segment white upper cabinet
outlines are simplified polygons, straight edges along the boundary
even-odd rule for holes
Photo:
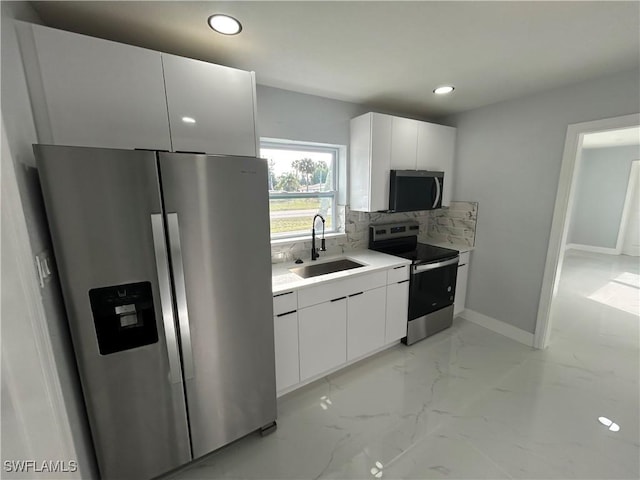
[[[17,21],[22,54],[40,143],[131,149],[136,148],[252,156],[257,155],[255,78],[253,73],[140,48],[128,45]]]
[[[391,169],[398,170],[416,170],[416,161],[418,126],[420,122],[410,119],[399,117],[392,117],[391,148],[391,157],[390,161]]]
[[[350,179],[350,208],[355,211],[364,211],[371,212],[389,209],[389,173],[390,169],[403,170],[428,170],[445,172],[442,206],[448,206],[452,197],[453,173],[453,164],[456,128],[450,127],[415,120],[376,113],[367,113],[351,120]]]
[[[40,142],[57,144],[131,149],[136,148],[171,149],[160,53],[132,46],[30,24],[19,24],[20,39]]]
[[[162,54],[163,65],[172,142],[174,151],[194,151],[212,154],[219,154],[257,156],[255,106],[255,81],[253,73],[191,59],[166,54]]]
[[[392,116],[375,113],[368,113],[350,120],[350,172],[349,177],[350,209],[357,211],[372,211],[387,210],[389,206],[389,176],[391,153]]]
[[[442,205],[449,206],[452,196],[453,188],[453,165],[455,150],[456,128],[452,127],[423,122],[418,122],[417,135],[417,158],[416,169],[420,170],[441,171],[445,171]]]

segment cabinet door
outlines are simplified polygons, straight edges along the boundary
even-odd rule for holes
[[[339,300],[333,301],[298,310],[299,327],[300,373],[301,381],[332,369],[346,362],[347,299],[343,298]]]
[[[171,136],[174,151],[188,151],[212,154],[242,155],[253,156],[257,155],[256,144],[254,82],[253,73],[186,58],[166,54],[162,54]]]
[[[372,290],[349,296],[347,307],[347,359],[352,360],[383,346],[385,342],[385,306],[386,302],[385,295],[386,287],[381,287]]]
[[[391,149],[391,169],[403,169],[416,170],[416,165],[418,124],[423,123],[415,120],[399,117],[393,117],[392,124]]]
[[[53,144],[130,149],[137,148],[170,149],[170,141],[160,53],[132,46],[49,28],[32,25],[33,43],[23,41],[25,61],[28,66],[28,82],[37,121],[40,141]],[[30,34],[29,28],[21,29],[21,36]],[[27,47],[35,47],[35,51]]]
[[[350,209],[356,211],[372,211],[385,210],[389,208],[389,178],[392,116],[376,113],[368,113],[350,120],[350,170],[349,181]]]
[[[296,311],[281,314],[274,317],[274,337],[275,353],[276,375],[276,388],[278,392],[300,382],[298,346],[298,316]]]
[[[445,171],[442,206],[449,206],[452,197],[453,175],[453,165],[455,149],[456,128],[424,122],[420,122],[417,135],[417,169],[437,171]]]
[[[469,265],[465,264],[458,267],[454,303],[454,316],[460,314],[465,308],[465,303],[467,287],[468,273]]]
[[[388,285],[386,295],[386,316],[385,339],[385,345],[394,342],[407,335],[408,309],[409,285],[409,280],[405,280],[400,282]]]

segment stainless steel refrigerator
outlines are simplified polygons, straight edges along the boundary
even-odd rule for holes
[[[103,479],[141,479],[154,477],[195,459],[253,431],[275,428],[276,405],[267,178],[267,161],[256,158],[40,145],[34,146],[56,260],[100,472]]]

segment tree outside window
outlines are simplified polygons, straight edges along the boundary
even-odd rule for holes
[[[336,231],[336,171],[338,155],[338,147],[326,145],[278,142],[261,142],[261,157],[268,159],[271,235],[275,239],[308,235],[311,231],[313,215],[320,214],[325,218],[325,232]]]

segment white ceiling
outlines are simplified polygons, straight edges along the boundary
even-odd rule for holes
[[[640,145],[640,127],[631,127],[623,129],[612,130],[587,134],[584,137],[582,146],[585,148],[596,148],[622,146],[627,146]]]
[[[462,111],[607,74],[640,67],[640,2],[522,2],[338,1],[254,2],[122,1],[45,1],[31,3],[47,25],[248,70],[255,70],[259,84],[358,103],[417,116],[435,116]],[[208,28],[206,20],[212,13],[227,13],[239,19],[244,26],[241,34],[234,37],[219,35]],[[457,87],[451,96],[437,97],[431,93],[436,86],[450,83]]]

